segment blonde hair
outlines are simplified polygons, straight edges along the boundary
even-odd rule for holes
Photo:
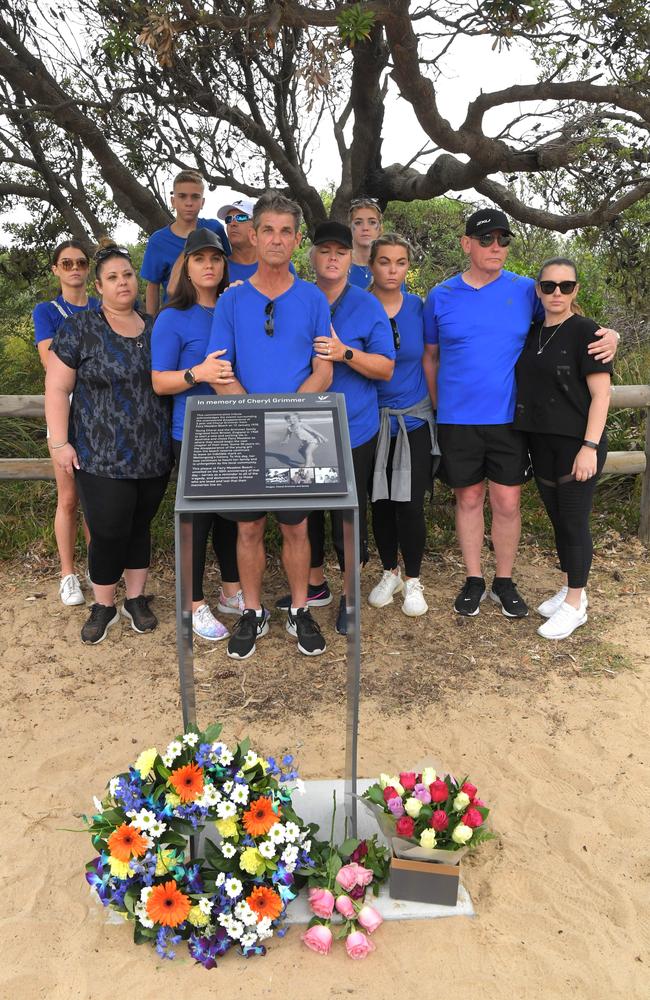
[[[204,179],[198,171],[190,169],[180,171],[174,178],[173,185],[173,190],[175,190],[178,185],[184,183],[191,183],[201,187],[203,191],[205,187]]]
[[[348,216],[349,221],[351,221],[354,215],[359,209],[366,208],[373,210],[377,213],[379,220],[383,222],[383,215],[378,203],[376,200],[369,197],[360,197],[351,201]]]

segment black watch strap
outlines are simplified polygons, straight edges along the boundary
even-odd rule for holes
[[[594,450],[598,450],[598,444],[592,441],[588,440],[584,439],[586,440],[583,440],[583,445]]]

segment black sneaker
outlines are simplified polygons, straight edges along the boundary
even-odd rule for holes
[[[119,621],[119,615],[115,606],[106,606],[96,603],[91,606],[90,612],[90,616],[82,628],[81,633],[82,642],[89,644],[97,644],[104,640],[110,627]]]
[[[479,606],[486,596],[485,580],[481,577],[467,577],[466,581],[456,599],[454,603],[454,608],[455,612],[464,616],[475,616],[479,614]]]
[[[528,616],[529,609],[524,600],[517,590],[515,585],[511,578],[499,578],[495,577],[492,586],[490,593],[490,597],[495,603],[500,605],[503,615],[510,618],[522,618]]]
[[[308,584],[307,606],[322,607],[329,605],[333,598],[326,580],[322,584],[316,585]],[[276,601],[275,607],[281,610],[289,611],[291,606],[291,595],[287,594]]]
[[[346,596],[342,595],[340,599],[339,607],[335,626],[335,630],[338,634],[346,636],[347,634],[347,605]]]
[[[227,655],[232,658],[239,659],[246,659],[254,653],[256,648],[256,640],[266,635],[269,630],[268,622],[269,612],[262,607],[262,616],[258,617],[255,609],[245,609],[239,619],[228,642],[227,649]]]
[[[133,630],[141,634],[152,631],[158,626],[158,620],[149,607],[148,599],[144,594],[137,597],[124,600],[123,606],[121,610],[123,615],[131,621],[131,626]]]
[[[306,608],[298,608],[295,617],[289,609],[286,626],[286,630],[298,639],[298,650],[307,656],[314,656],[322,654],[326,648],[326,644],[318,625],[312,617],[310,611]]]

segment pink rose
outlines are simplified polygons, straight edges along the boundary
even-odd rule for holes
[[[479,798],[475,797],[472,801],[472,805],[478,808],[479,807],[485,807],[485,803]]]
[[[316,916],[323,918],[329,918],[332,914],[335,902],[334,896],[330,890],[316,887],[309,890],[309,905]]]
[[[469,797],[472,801],[476,795],[477,791],[477,787],[469,782],[465,782],[461,787],[461,791],[465,792]]]
[[[355,862],[341,867],[336,876],[336,881],[347,893],[357,885],[357,879],[356,870],[358,866]]]
[[[407,790],[412,790],[416,783],[416,772],[400,772],[399,776],[399,780],[403,787]]]
[[[449,822],[448,816],[444,810],[436,810],[431,817],[430,821],[430,825],[436,832],[443,832],[448,828]]]
[[[405,811],[403,803],[400,797],[395,797],[388,800],[387,804],[388,808],[393,815],[397,817],[403,816]]]
[[[357,864],[355,865],[356,871],[356,883],[360,886],[368,886],[373,881],[374,875],[373,871]]]
[[[417,782],[413,790],[413,796],[418,799],[424,804],[429,804],[431,801],[431,796],[429,790],[426,785]]]
[[[355,914],[355,909],[352,900],[346,895],[340,895],[336,898],[335,905],[337,912],[347,919],[352,919]]]
[[[461,821],[466,825],[472,828],[478,828],[483,822],[483,817],[477,808],[469,807],[463,816]]]
[[[358,923],[369,933],[373,933],[383,922],[383,918],[379,912],[370,905],[364,905],[361,909],[357,917]]]
[[[328,954],[331,948],[333,938],[331,930],[327,927],[321,924],[317,924],[308,929],[306,933],[302,935],[302,940],[306,946],[316,953],[325,955]]]
[[[397,834],[400,836],[409,837],[413,836],[415,825],[414,820],[408,816],[402,816],[397,821],[395,829]]]
[[[383,791],[384,802],[387,802],[391,799],[397,797],[399,798],[399,794],[394,787],[389,785]]]
[[[429,790],[432,802],[438,803],[447,800],[449,793],[445,781],[438,779],[429,786]]]
[[[346,937],[346,950],[349,957],[356,960],[365,958],[370,952],[374,950],[375,946],[361,931],[355,931]]]

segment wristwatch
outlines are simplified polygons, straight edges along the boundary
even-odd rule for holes
[[[353,356],[353,350],[348,348],[349,349],[346,349],[343,355],[344,360],[348,361],[352,360]]]
[[[184,372],[184,379],[188,385],[192,386],[196,384],[196,378],[192,368],[191,368]]]
[[[585,446],[594,450],[598,450],[598,444],[589,440],[584,439],[582,443],[584,447]]]

